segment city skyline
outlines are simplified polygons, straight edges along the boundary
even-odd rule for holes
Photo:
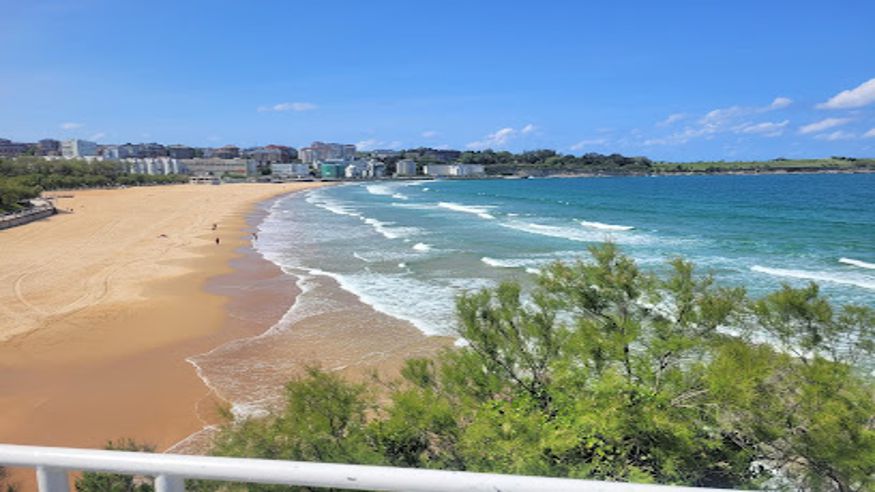
[[[355,143],[361,150],[423,147],[522,151],[547,147],[575,155],[590,152],[644,155],[658,160],[765,159],[777,157],[870,156],[875,153],[875,58],[868,24],[875,7],[861,2],[844,3],[843,8],[816,3],[689,2],[655,5],[635,1],[609,7],[558,2],[535,7],[522,3],[422,3],[414,11],[401,2],[359,3],[277,4],[255,8],[233,5],[211,9],[207,3],[125,5],[93,1],[68,5],[52,2],[6,5],[0,31],[0,58],[0,136],[18,141],[81,138],[101,143],[158,142],[201,147],[283,145],[301,147],[314,140]]]

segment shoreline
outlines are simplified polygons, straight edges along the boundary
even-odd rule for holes
[[[109,439],[131,438],[163,450],[218,418],[216,409],[221,405],[185,359],[257,329],[231,323],[228,279],[233,279],[239,262],[257,255],[246,255],[250,215],[259,203],[304,188],[283,185],[201,187],[183,185],[179,187],[78,191],[71,201],[77,211],[2,232],[0,246],[7,252],[0,265],[0,442],[40,445],[102,448]],[[285,275],[261,256],[260,268],[249,269],[252,281]],[[33,481],[33,473],[13,473],[12,479],[26,488]],[[213,221],[220,222],[218,231],[209,230]],[[213,244],[213,237],[221,237],[221,245]],[[287,303],[294,292],[285,291]],[[161,238],[157,231],[169,232]]]
[[[426,335],[408,321],[388,315],[361,300],[357,295],[344,289],[330,276],[309,274],[304,270],[280,266],[267,259],[254,247],[247,246],[247,257],[241,260],[279,273],[273,284],[294,292],[290,303],[282,303],[286,310],[273,312],[275,322],[258,324],[248,335],[230,340],[205,352],[186,359],[216,396],[228,405],[235,419],[261,416],[283,406],[286,382],[305,375],[307,367],[316,366],[330,372],[337,372],[351,381],[368,382],[375,376],[387,379],[397,379],[406,360],[411,357],[429,357],[454,344],[452,337]],[[169,448],[169,452],[188,454],[203,454],[216,425],[207,425]],[[230,319],[239,319],[265,312],[245,301],[229,307]],[[256,228],[267,216],[264,210],[277,201],[290,197],[285,195],[262,203],[259,208]],[[311,301],[330,304],[330,309],[312,309]],[[267,284],[262,291],[269,292],[274,288]],[[247,274],[239,270],[228,277]]]

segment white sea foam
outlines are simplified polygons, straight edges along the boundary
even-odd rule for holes
[[[481,262],[492,267],[499,268],[520,268],[525,266],[539,263],[538,260],[530,258],[499,259],[485,256],[481,258]]]
[[[416,234],[421,231],[419,229],[412,227],[388,227],[394,224],[394,222],[385,222],[372,218],[365,217],[361,216],[362,220],[367,224],[373,227],[374,230],[388,239],[396,239],[408,237]]]
[[[620,244],[646,244],[650,243],[654,240],[648,236],[640,235],[627,235],[613,236],[607,231],[589,231],[576,227],[563,226],[542,224],[518,221],[510,221],[499,224],[503,227],[539,235],[564,239],[580,242],[600,242],[611,241]]]
[[[755,272],[762,273],[774,276],[839,284],[848,285],[870,290],[875,290],[875,279],[855,274],[820,271],[812,271],[789,269],[772,268],[755,265],[750,268]]]
[[[528,267],[524,269],[526,272],[531,274],[538,275],[541,273],[541,270],[537,268],[529,267]]]
[[[875,264],[854,259],[846,258],[843,257],[838,260],[841,263],[848,265],[866,269],[875,269]]]
[[[414,250],[422,252],[426,252],[431,250],[431,246],[425,243],[420,242],[415,244],[412,248]]]
[[[392,198],[404,200],[408,200],[408,197],[405,195],[401,193],[394,193],[390,196],[392,196]]]
[[[362,302],[383,313],[410,322],[426,335],[445,335],[453,333],[455,319],[453,310],[454,300],[459,290],[449,285],[441,285],[433,281],[418,280],[404,273],[394,275],[365,272],[354,274],[338,274],[317,269],[310,269],[308,273],[331,277],[345,290],[353,294]],[[414,298],[417,302],[409,302]]]
[[[368,259],[357,252],[353,252],[353,256],[358,259],[367,263],[371,263],[373,260]]]
[[[390,186],[383,184],[373,184],[366,186],[366,190],[373,195],[377,195],[390,196],[393,194],[393,190]]]
[[[361,217],[360,213],[346,204],[342,202],[324,197],[321,194],[311,193],[307,196],[306,201],[318,207],[338,215],[357,217]]]
[[[488,212],[497,207],[493,206],[480,206],[466,205],[450,202],[439,202],[437,206],[458,212],[473,214],[485,219],[495,219],[495,217]]]
[[[598,222],[592,221],[580,221],[580,225],[593,229],[611,231],[629,231],[634,229],[634,226],[617,225]]]

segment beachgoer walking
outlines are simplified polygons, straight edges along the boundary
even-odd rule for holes
[[[218,223],[213,223],[212,228],[213,231],[217,230],[218,225],[216,224]]]
[[[258,236],[256,232],[254,232],[250,235],[252,235],[252,239],[256,241],[258,240]]]
[[[220,244],[220,239],[221,238],[217,237],[215,239],[215,244],[218,245]]]

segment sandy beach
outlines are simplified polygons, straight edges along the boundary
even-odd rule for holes
[[[261,358],[259,335],[276,323],[292,304],[298,292],[294,279],[260,256],[250,245],[250,234],[264,214],[256,204],[318,183],[203,186],[190,185],[62,192],[58,207],[73,211],[0,233],[0,442],[11,443],[102,448],[109,439],[132,438],[165,450],[211,423],[219,422],[215,409],[237,395],[218,393],[206,385],[186,359],[201,354],[203,369]],[[265,393],[278,395],[282,384],[308,364],[318,364],[361,379],[375,370],[391,375],[409,355],[429,355],[450,343],[448,339],[425,337],[409,324],[377,313],[338,288],[338,300],[349,304],[348,316],[309,320],[269,345],[274,357],[289,361],[265,379],[242,382],[262,386]],[[27,490],[29,478],[19,472],[14,475]],[[234,344],[238,340],[251,340],[255,343]]]

